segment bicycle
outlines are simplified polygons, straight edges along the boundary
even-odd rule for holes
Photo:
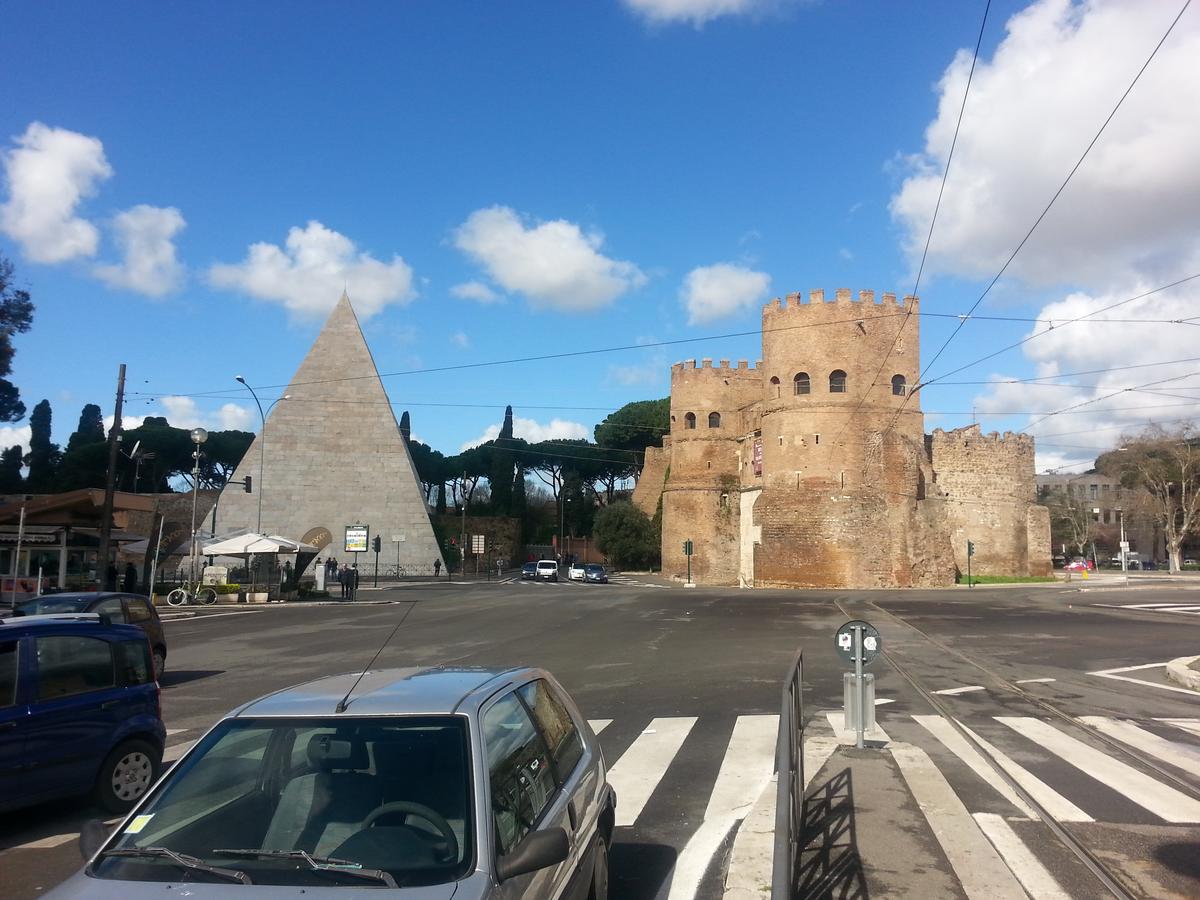
[[[407,572],[404,566],[400,565],[395,565],[389,567],[385,573],[385,577],[394,578],[400,578],[407,577]]]
[[[182,587],[177,588],[169,592],[166,599],[168,604],[176,607],[190,604],[201,605],[211,605],[216,603],[217,595],[214,589],[189,582],[184,582]]]

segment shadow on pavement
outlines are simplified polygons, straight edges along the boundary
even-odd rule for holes
[[[169,667],[159,680],[160,687],[165,688],[174,686],[223,674],[225,670],[171,670]]]
[[[849,898],[865,900],[869,895],[857,844],[854,815],[853,788],[850,770],[846,769],[834,775],[823,785],[811,789],[804,802],[804,813],[799,838],[800,852],[797,865],[795,897],[810,900],[818,898]]]
[[[661,844],[626,842],[617,839],[612,845],[610,853],[610,896],[624,900],[653,900],[657,897],[664,882],[669,877],[678,856],[674,848]]]

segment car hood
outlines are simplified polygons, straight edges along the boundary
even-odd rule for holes
[[[185,883],[137,882],[92,878],[80,872],[44,896],[46,900],[141,900],[145,898],[197,898],[201,900],[281,900],[293,898],[297,900],[380,900],[380,888],[372,885],[300,886],[256,885],[249,886],[219,883]],[[460,900],[476,900],[487,895],[482,891],[483,883],[475,873],[464,881],[454,884],[406,888],[387,892],[387,896],[402,900],[450,900],[457,895]]]

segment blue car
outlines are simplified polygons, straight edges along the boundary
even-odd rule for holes
[[[65,616],[30,616],[0,619],[0,812],[63,797],[91,794],[93,800],[111,812],[122,813],[132,808],[158,777],[166,734],[161,714],[152,650],[144,632],[135,626],[113,625],[96,613]]]

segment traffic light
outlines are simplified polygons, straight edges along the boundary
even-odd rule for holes
[[[244,492],[248,494],[252,493],[252,476],[247,475],[243,482]]]
[[[969,557],[974,555],[975,551],[973,542],[968,541],[967,549]]]
[[[381,537],[378,535],[376,535],[373,540],[373,549],[376,554],[379,554],[381,551]]]

